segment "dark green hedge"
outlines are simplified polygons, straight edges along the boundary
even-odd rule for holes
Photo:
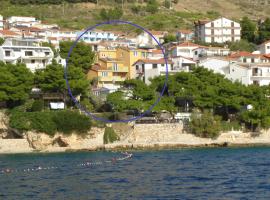
[[[49,112],[12,112],[10,115],[10,126],[17,129],[21,131],[28,131],[33,130],[46,133],[50,135],[54,135],[57,131],[65,134],[69,134],[73,132],[82,135],[86,133],[91,127],[91,122],[89,117],[82,115],[77,112],[69,111],[63,111],[53,112],[47,111]]]

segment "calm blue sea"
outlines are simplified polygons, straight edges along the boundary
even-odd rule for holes
[[[215,200],[220,199],[270,199],[270,148],[262,147],[253,148],[207,148],[153,151],[135,151],[132,158],[128,160],[104,163],[104,161],[113,161],[115,157],[123,156],[119,153],[115,152],[93,152],[71,153],[43,154],[0,155],[0,169],[12,169],[13,173],[0,173],[0,199],[116,199],[211,199]],[[78,166],[81,163],[88,163],[92,162],[103,163],[98,165]],[[36,169],[40,166],[40,170],[34,171],[26,171],[29,169]],[[50,169],[43,169],[46,167],[50,167]]]

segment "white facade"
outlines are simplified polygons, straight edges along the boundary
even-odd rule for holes
[[[82,33],[84,32],[77,32],[76,38],[82,35],[80,39],[80,40],[85,42],[88,43],[97,43],[103,41],[114,41],[119,37],[113,33],[109,32],[97,31],[89,31],[84,34]]]
[[[237,41],[241,39],[241,27],[239,23],[233,21],[223,17],[222,17],[212,21],[201,21],[195,22],[195,38],[199,40],[208,43],[219,43],[232,42]]]
[[[4,16],[0,15],[0,30],[3,30],[4,28],[4,22],[3,17]]]
[[[176,57],[180,56],[192,59],[194,60],[198,60],[201,54],[205,51],[205,47],[203,47],[199,45],[193,43],[187,42],[185,42],[176,46],[172,47],[170,53],[172,57]]]
[[[173,69],[179,71],[189,72],[191,67],[197,63],[193,60],[188,58],[186,58],[182,56],[177,56],[179,57],[172,57],[171,59],[173,63]]]
[[[245,85],[247,85],[256,84],[261,86],[270,84],[270,63],[244,63],[232,61],[221,58],[207,58],[199,63],[199,66],[206,68],[210,70],[213,70],[213,72],[222,74],[223,75],[230,80],[234,82],[238,81]]]
[[[153,47],[158,45],[156,41],[155,42],[155,38],[159,43],[163,43],[164,41],[164,37],[167,33],[166,32],[152,31],[151,33],[154,37],[153,39],[152,36],[146,32],[145,31],[143,32],[137,36],[137,40],[136,42],[139,47]]]
[[[153,60],[147,59],[145,60],[138,60],[134,65],[136,68],[136,78],[141,80],[147,84],[151,84],[150,79],[156,77],[156,76],[165,75],[166,73],[166,65],[164,59],[157,60]],[[180,72],[175,70],[174,71],[172,63],[169,61],[168,62],[168,73],[173,73]]]
[[[13,16],[8,18],[6,19],[8,20],[6,20],[9,26],[9,27],[22,26],[31,27],[37,24],[41,23],[42,22],[38,20],[34,17],[29,17],[17,16]]]
[[[0,46],[0,60],[6,63],[10,63],[15,64],[19,62],[25,63],[27,67],[28,68],[33,72],[34,72],[39,69],[43,69],[47,66],[45,65],[51,64],[54,55],[52,50],[48,47],[41,47],[35,40],[17,39],[6,39],[6,40],[2,46]]]
[[[270,41],[267,41],[263,43],[259,46],[259,49],[261,54],[270,54]]]

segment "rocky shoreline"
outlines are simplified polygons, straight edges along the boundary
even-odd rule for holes
[[[10,129],[7,125],[7,121],[2,116],[2,120],[0,120],[0,135],[2,136],[0,140],[0,154],[11,153],[34,153],[39,152],[43,153],[48,152],[63,152],[86,151],[97,151],[104,150],[108,151],[139,150],[152,150],[167,149],[190,148],[215,147],[233,147],[262,146],[270,146],[270,131],[266,130],[259,134],[250,133],[246,133],[239,131],[233,131],[221,133],[219,137],[215,139],[201,138],[188,134],[183,131],[183,126],[181,123],[173,124],[168,123],[160,124],[137,124],[133,125],[127,124],[115,124],[111,125],[119,136],[120,140],[110,144],[104,144],[103,138],[104,134],[104,128],[92,127],[88,133],[82,137],[75,133],[69,135],[65,135],[58,133],[52,136],[42,133],[31,131],[23,133],[21,139],[15,138],[12,139],[8,136]]]

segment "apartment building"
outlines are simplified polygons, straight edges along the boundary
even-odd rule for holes
[[[270,40],[269,40],[265,42],[260,45],[259,46],[259,50],[261,54],[270,54]]]
[[[160,58],[162,59],[141,59],[134,63],[134,65],[136,68],[136,78],[141,80],[145,83],[149,85],[151,82],[150,80],[155,77],[158,76],[162,75],[166,75],[167,70],[166,67],[166,63],[164,58]],[[167,59],[168,69],[168,73],[172,74],[173,73],[180,72],[173,68],[173,64],[172,61],[168,60]]]
[[[10,63],[15,64],[18,62],[25,63],[27,67],[28,68],[33,72],[40,69],[45,69],[46,65],[50,64],[54,56],[53,51],[48,47],[44,47],[40,46],[38,42],[36,41],[37,40],[29,39],[7,38],[4,43],[0,48],[0,60],[6,63]]]
[[[21,26],[26,27],[31,27],[33,26],[41,23],[41,21],[36,19],[35,17],[31,17],[17,16],[12,16],[8,18],[7,17],[6,21],[9,28],[13,27],[17,27]]]
[[[2,15],[0,15],[0,30],[3,30],[4,28],[4,20]]]
[[[77,32],[77,36],[75,37],[80,37],[78,36],[82,35],[80,39],[80,40],[85,42],[88,43],[97,43],[103,41],[115,41],[118,37],[118,36],[111,32],[108,32],[99,30],[95,30],[93,31],[89,31],[84,34],[82,33],[84,32]]]
[[[212,21],[201,20],[194,22],[195,28],[195,39],[196,39],[203,42],[210,43],[219,43],[232,42],[237,41],[241,39],[241,28],[240,23],[238,23],[229,19],[222,17]]]

